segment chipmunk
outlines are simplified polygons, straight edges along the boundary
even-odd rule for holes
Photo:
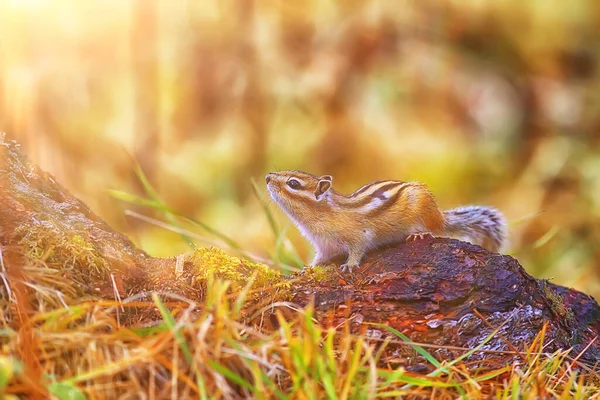
[[[373,182],[362,187],[349,195],[344,195],[332,189],[332,177],[327,174],[319,177],[300,171],[283,171],[266,174],[266,184],[272,198],[295,223],[302,233],[315,246],[316,254],[311,265],[319,265],[339,254],[347,254],[347,260],[341,267],[342,272],[349,272],[358,267],[364,254],[368,251],[382,245],[404,240],[408,241],[436,236],[450,236],[466,240],[494,252],[500,251],[506,240],[506,222],[504,217],[497,209],[480,206],[467,206],[444,211],[440,211],[432,194],[424,184],[417,182],[406,182],[387,180]]]

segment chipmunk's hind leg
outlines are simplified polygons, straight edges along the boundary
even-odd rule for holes
[[[322,252],[318,250],[317,251],[311,263],[312,267],[320,265],[322,265],[327,261],[332,258],[335,254],[332,253]]]
[[[342,254],[344,251],[343,246],[335,243],[328,242],[322,241],[317,242],[313,243],[316,251],[316,253],[311,263],[311,266],[323,265],[328,261],[337,255]]]

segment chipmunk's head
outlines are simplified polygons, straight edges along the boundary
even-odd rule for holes
[[[318,177],[301,171],[282,171],[266,174],[266,184],[272,198],[287,214],[298,217],[305,213],[312,211],[315,204],[324,200],[326,194],[331,190],[332,182],[332,177],[327,175]]]

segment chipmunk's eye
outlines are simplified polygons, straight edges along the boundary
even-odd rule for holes
[[[299,189],[301,186],[299,181],[295,179],[290,179],[287,183],[288,186],[293,189]]]

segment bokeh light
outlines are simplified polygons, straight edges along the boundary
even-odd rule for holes
[[[109,196],[108,188],[140,194],[144,191],[134,171],[133,155],[165,202],[174,209],[198,219],[244,244],[247,250],[266,255],[276,245],[264,214],[252,190],[251,177],[264,189],[263,174],[275,169],[297,169],[334,176],[334,187],[346,193],[376,179],[421,180],[429,185],[444,209],[464,204],[491,204],[503,210],[510,220],[511,246],[509,250],[529,272],[600,297],[600,133],[600,82],[598,73],[600,5],[597,1],[556,2],[504,0],[490,1],[235,1],[145,1],[0,0],[0,131],[19,141],[32,158],[109,222],[153,255],[175,255],[189,248],[179,235],[123,215],[131,206]],[[290,225],[287,235],[307,261],[311,248]],[[292,224],[273,205],[273,209],[281,226]],[[135,207],[136,211],[154,215],[151,210]]]

